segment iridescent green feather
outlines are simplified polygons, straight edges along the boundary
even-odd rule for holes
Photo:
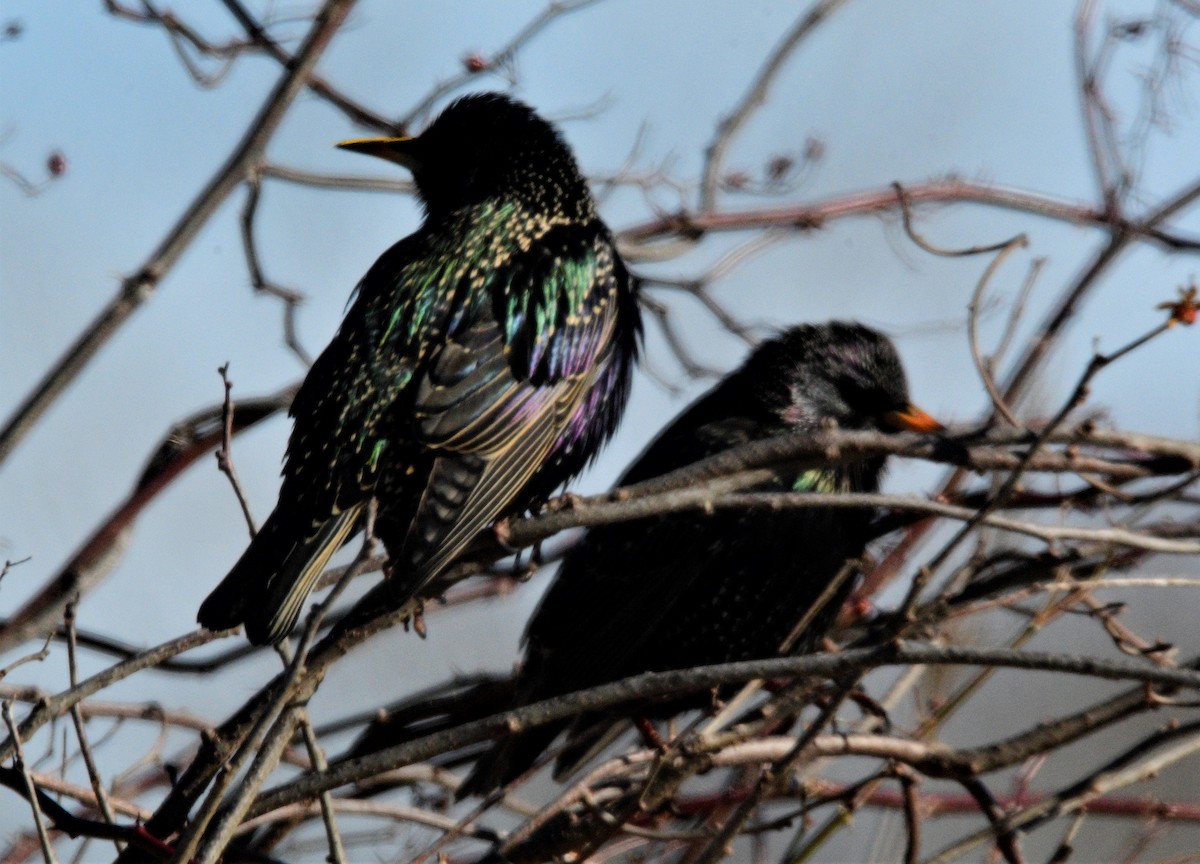
[[[506,295],[504,329],[506,343],[511,344],[519,338],[522,329],[532,324],[530,356],[538,361],[545,357],[553,337],[570,325],[570,316],[586,314],[590,295],[597,287],[597,262],[593,249],[587,248],[577,257],[564,257],[555,261],[555,265],[532,291],[521,290],[521,286],[510,285]]]
[[[793,483],[792,490],[797,492],[830,493],[841,491],[846,484],[839,482],[839,476],[837,472],[818,468],[806,471],[799,475]]]
[[[468,290],[462,301],[471,307],[487,298],[490,279],[512,251],[512,225],[517,209],[516,203],[488,201],[475,210],[462,213],[460,230],[449,230],[442,235],[443,242],[416,258],[398,274],[398,282],[406,285],[406,290],[395,305],[379,339],[380,348],[397,333],[410,348],[416,348],[444,335],[439,332],[442,314],[448,310],[466,281]]]

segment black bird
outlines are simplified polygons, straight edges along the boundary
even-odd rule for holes
[[[852,583],[844,564],[863,555],[872,514],[868,508],[798,508],[675,513],[593,528],[567,556],[526,630],[524,659],[517,676],[514,707],[650,671],[662,671],[774,656],[797,625],[806,623],[790,650],[811,650],[831,624]],[[843,429],[940,430],[934,418],[910,404],[904,372],[891,340],[860,324],[836,322],[818,326],[797,326],[759,347],[744,365],[686,410],[653,442],[619,482],[622,486],[653,478],[735,446],[789,432],[816,431],[823,422],[834,421]],[[559,775],[609,729],[621,713],[586,715],[501,740],[480,758],[458,795],[484,794],[522,775],[568,724],[570,745],[556,764]],[[884,460],[878,457],[861,463],[793,472],[781,470],[757,491],[876,491]],[[670,714],[699,702],[656,707],[651,713]]]
[[[426,590],[478,533],[496,520],[536,505],[583,468],[615,429],[626,403],[641,329],[634,288],[570,151],[555,129],[524,104],[500,94],[476,94],[457,99],[417,138],[352,139],[338,146],[393,161],[411,170],[426,213],[420,228],[385,252],[361,280],[339,331],[311,368],[290,409],[293,422],[277,507],[235,566],[199,608],[198,622],[213,630],[244,624],[252,643],[278,642],[289,633],[315,580],[334,551],[355,531],[372,496],[379,500],[376,530],[389,552],[392,601],[399,603]]]

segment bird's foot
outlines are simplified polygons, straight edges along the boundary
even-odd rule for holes
[[[514,553],[518,550],[511,545],[511,521],[509,517],[505,517],[496,521],[493,526],[493,532],[496,542],[507,552]]]
[[[570,510],[574,509],[581,504],[582,500],[581,496],[571,492],[564,492],[563,494],[547,502],[544,508],[545,512],[556,512]]]
[[[410,601],[411,610],[407,616],[403,620],[403,627],[407,633],[410,629],[423,639],[427,637],[427,625],[424,616],[424,601],[420,599]]]

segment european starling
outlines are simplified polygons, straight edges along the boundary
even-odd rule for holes
[[[811,508],[674,513],[593,528],[569,553],[526,630],[524,660],[517,676],[517,706],[649,672],[775,656],[798,624],[806,623],[789,650],[810,651],[830,626],[852,583],[844,564],[863,555],[872,514],[868,508]],[[860,324],[836,322],[818,326],[797,326],[759,347],[742,366],[686,410],[655,440],[619,482],[626,485],[650,479],[741,444],[790,432],[816,431],[827,420],[847,429],[904,429],[933,432],[941,427],[931,416],[909,404],[905,375],[893,344],[885,336]],[[522,774],[568,724],[570,744],[558,761],[558,775],[612,726],[621,711],[542,727],[502,740],[480,758],[458,795],[485,794]],[[876,491],[884,459],[878,458],[859,463],[804,471],[782,469],[757,491]],[[650,709],[659,716],[702,704],[694,701]]]
[[[355,531],[372,496],[378,500],[376,531],[389,552],[391,599],[398,604],[426,590],[480,532],[496,520],[536,505],[583,468],[615,429],[626,403],[641,330],[633,285],[570,151],[553,127],[525,105],[500,94],[474,94],[456,100],[417,138],[354,139],[338,146],[393,161],[411,170],[426,213],[420,228],[385,252],[362,279],[337,335],[314,363],[289,410],[294,419],[277,507],[231,571],[200,607],[198,621],[212,630],[244,624],[252,643],[278,642],[290,633],[305,598],[333,552]]]

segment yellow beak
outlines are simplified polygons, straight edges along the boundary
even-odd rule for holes
[[[410,136],[392,137],[358,138],[339,142],[336,146],[341,149],[373,156],[411,168],[415,161],[410,149],[402,145],[415,139]]]

